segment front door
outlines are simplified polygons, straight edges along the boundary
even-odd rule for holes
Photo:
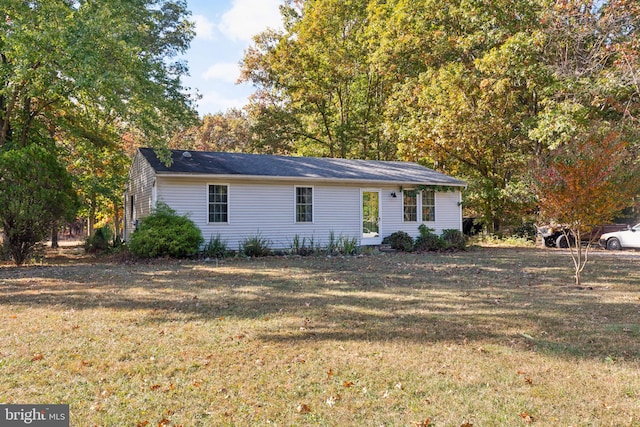
[[[362,190],[362,237],[361,244],[366,245],[375,245],[381,243],[380,228],[380,190]]]

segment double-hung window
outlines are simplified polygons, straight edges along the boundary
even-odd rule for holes
[[[421,191],[403,191],[403,218],[404,222],[430,222],[435,221],[435,192],[432,190],[425,190]]]
[[[296,222],[299,223],[313,222],[313,187],[295,187],[295,208]]]
[[[418,209],[417,205],[418,201],[416,192],[411,192],[403,191],[404,220],[404,222],[418,222],[417,215]]]
[[[422,193],[422,199],[421,201],[422,205],[422,222],[435,221],[435,192],[432,190],[423,190]]]
[[[228,223],[228,185],[208,185],[208,215],[210,223]]]

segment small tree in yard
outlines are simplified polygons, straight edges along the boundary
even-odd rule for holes
[[[584,139],[575,139],[553,150],[543,162],[535,174],[536,193],[539,199],[540,215],[547,220],[565,225],[569,231],[566,236],[575,270],[575,283],[580,286],[582,273],[588,261],[589,251],[593,242],[591,239],[584,249],[581,244],[582,236],[592,231],[594,227],[609,222],[623,209],[631,205],[640,188],[640,165],[627,142],[623,140],[614,132],[608,132],[602,139],[598,132],[593,132]]]
[[[69,221],[74,218],[78,203],[77,196],[73,190],[70,176],[58,160],[55,153],[50,152],[45,148],[34,144],[29,146],[8,150],[0,150],[0,227],[4,230],[6,247],[16,265],[20,265],[27,261],[36,245],[47,237],[53,225],[59,220]]]

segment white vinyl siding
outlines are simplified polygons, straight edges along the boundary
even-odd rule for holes
[[[124,225],[125,241],[135,229],[136,222],[150,214],[155,206],[156,198],[155,173],[152,167],[140,153],[136,153],[129,172],[128,182],[126,189]]]
[[[462,230],[462,214],[460,205],[461,199],[461,192],[457,189],[456,191],[434,192],[434,198],[435,206],[434,210],[435,222],[427,222],[427,226],[434,229],[437,234],[441,234],[444,229],[453,229]],[[382,217],[383,225],[382,236],[386,236],[396,231],[405,231],[413,237],[419,236],[418,227],[422,222],[404,222],[403,197],[391,198],[385,198],[383,192],[383,208]]]
[[[237,250],[242,240],[259,235],[269,241],[272,249],[289,249],[296,235],[299,239],[313,239],[315,245],[327,245],[331,232],[336,237],[361,238],[362,228],[361,190],[368,185],[301,182],[294,185],[290,182],[243,180],[229,180],[223,183],[216,183],[206,178],[174,177],[167,175],[157,175],[157,199],[166,203],[180,214],[189,216],[201,230],[205,241],[220,234],[230,250]],[[380,236],[385,237],[396,231],[405,231],[414,237],[419,235],[417,222],[403,222],[403,197],[391,197],[392,192],[398,192],[397,186],[380,186]],[[447,192],[436,192],[434,196],[436,221],[428,225],[439,233],[446,229],[461,229],[460,191]],[[210,184],[223,184],[228,186],[228,223],[209,223],[209,201],[208,196]],[[313,222],[296,222],[296,188],[312,188]]]
[[[333,231],[335,236],[360,237],[360,187],[345,187],[338,185],[313,185],[313,222],[296,223],[294,204],[296,192],[295,187],[289,183],[257,183],[253,181],[228,182],[228,223],[212,223],[208,221],[208,182],[199,179],[158,176],[158,199],[166,203],[182,215],[188,215],[200,228],[206,241],[218,235],[227,243],[229,249],[237,250],[242,240],[259,235],[269,240],[273,249],[287,249],[291,247],[294,237],[313,239],[315,244],[326,245],[329,240],[329,235]],[[298,187],[312,187],[301,185]]]

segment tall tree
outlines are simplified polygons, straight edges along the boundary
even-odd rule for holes
[[[223,113],[206,114],[203,118],[200,124],[179,132],[172,138],[170,145],[172,148],[200,150],[205,151],[247,152],[252,150],[251,145],[252,139],[249,119],[243,111],[236,109],[231,109]]]
[[[91,149],[56,150],[56,145],[70,144],[74,147],[79,144],[99,149],[116,144],[125,133],[137,133],[141,143],[157,147],[165,147],[175,128],[196,119],[192,104],[179,79],[187,72],[185,65],[173,58],[188,47],[193,32],[184,0],[4,0],[0,14],[0,153],[7,153],[8,158],[21,155],[23,148],[37,145],[60,157],[58,164],[68,165],[74,161],[62,153],[89,154]],[[55,168],[48,173],[57,174],[54,162],[42,161],[37,163],[35,157],[32,167],[49,166]],[[9,192],[8,184],[7,180],[0,182],[0,193]],[[5,219],[13,214],[0,206],[0,218]],[[21,185],[28,189],[31,183],[13,181],[10,185]],[[8,228],[15,222],[5,222],[5,235],[14,232]],[[65,185],[49,191],[71,191]],[[42,214],[55,215],[55,211],[45,210]],[[58,218],[43,218],[49,222]]]
[[[72,220],[77,208],[78,200],[73,190],[70,176],[50,149],[33,144],[19,149],[0,151],[0,224],[4,230],[5,242],[16,265],[22,265],[28,258],[37,243],[46,238],[56,220]]]
[[[350,157],[388,159],[395,157],[395,147],[383,138],[381,126],[384,103],[390,87],[385,84],[385,70],[378,69],[369,62],[369,42],[367,32],[369,13],[367,0],[309,0],[302,2],[289,1],[283,8],[286,29],[281,33],[270,31],[258,35],[243,61],[243,79],[254,83],[259,88],[249,107],[250,114],[258,140],[263,140],[263,150],[333,157]]]
[[[192,24],[187,20],[188,14],[184,0],[100,0],[96,1],[52,0],[39,0],[27,2],[20,0],[5,0],[0,21],[0,148],[12,143],[23,146],[31,142],[31,134],[60,129],[75,132],[101,142],[101,128],[96,126],[95,116],[99,115],[103,124],[117,119],[131,127],[140,129],[150,145],[162,145],[177,123],[192,119],[191,101],[184,91],[179,78],[186,73],[185,65],[170,59],[187,48],[193,35]]]
[[[536,143],[528,138],[528,129],[539,108],[539,91],[549,79],[549,74],[540,61],[543,41],[538,18],[540,7],[537,2],[528,0],[514,1],[469,2],[424,0],[416,2],[397,1],[387,13],[388,29],[381,37],[379,58],[390,65],[400,64],[406,77],[397,87],[387,110],[387,135],[399,144],[400,155],[406,159],[417,160],[467,179],[470,185],[465,202],[468,208],[478,213],[492,230],[498,230],[504,222],[521,215],[533,201],[524,190],[522,176],[530,157],[538,151]],[[390,38],[400,40],[396,44]]]

